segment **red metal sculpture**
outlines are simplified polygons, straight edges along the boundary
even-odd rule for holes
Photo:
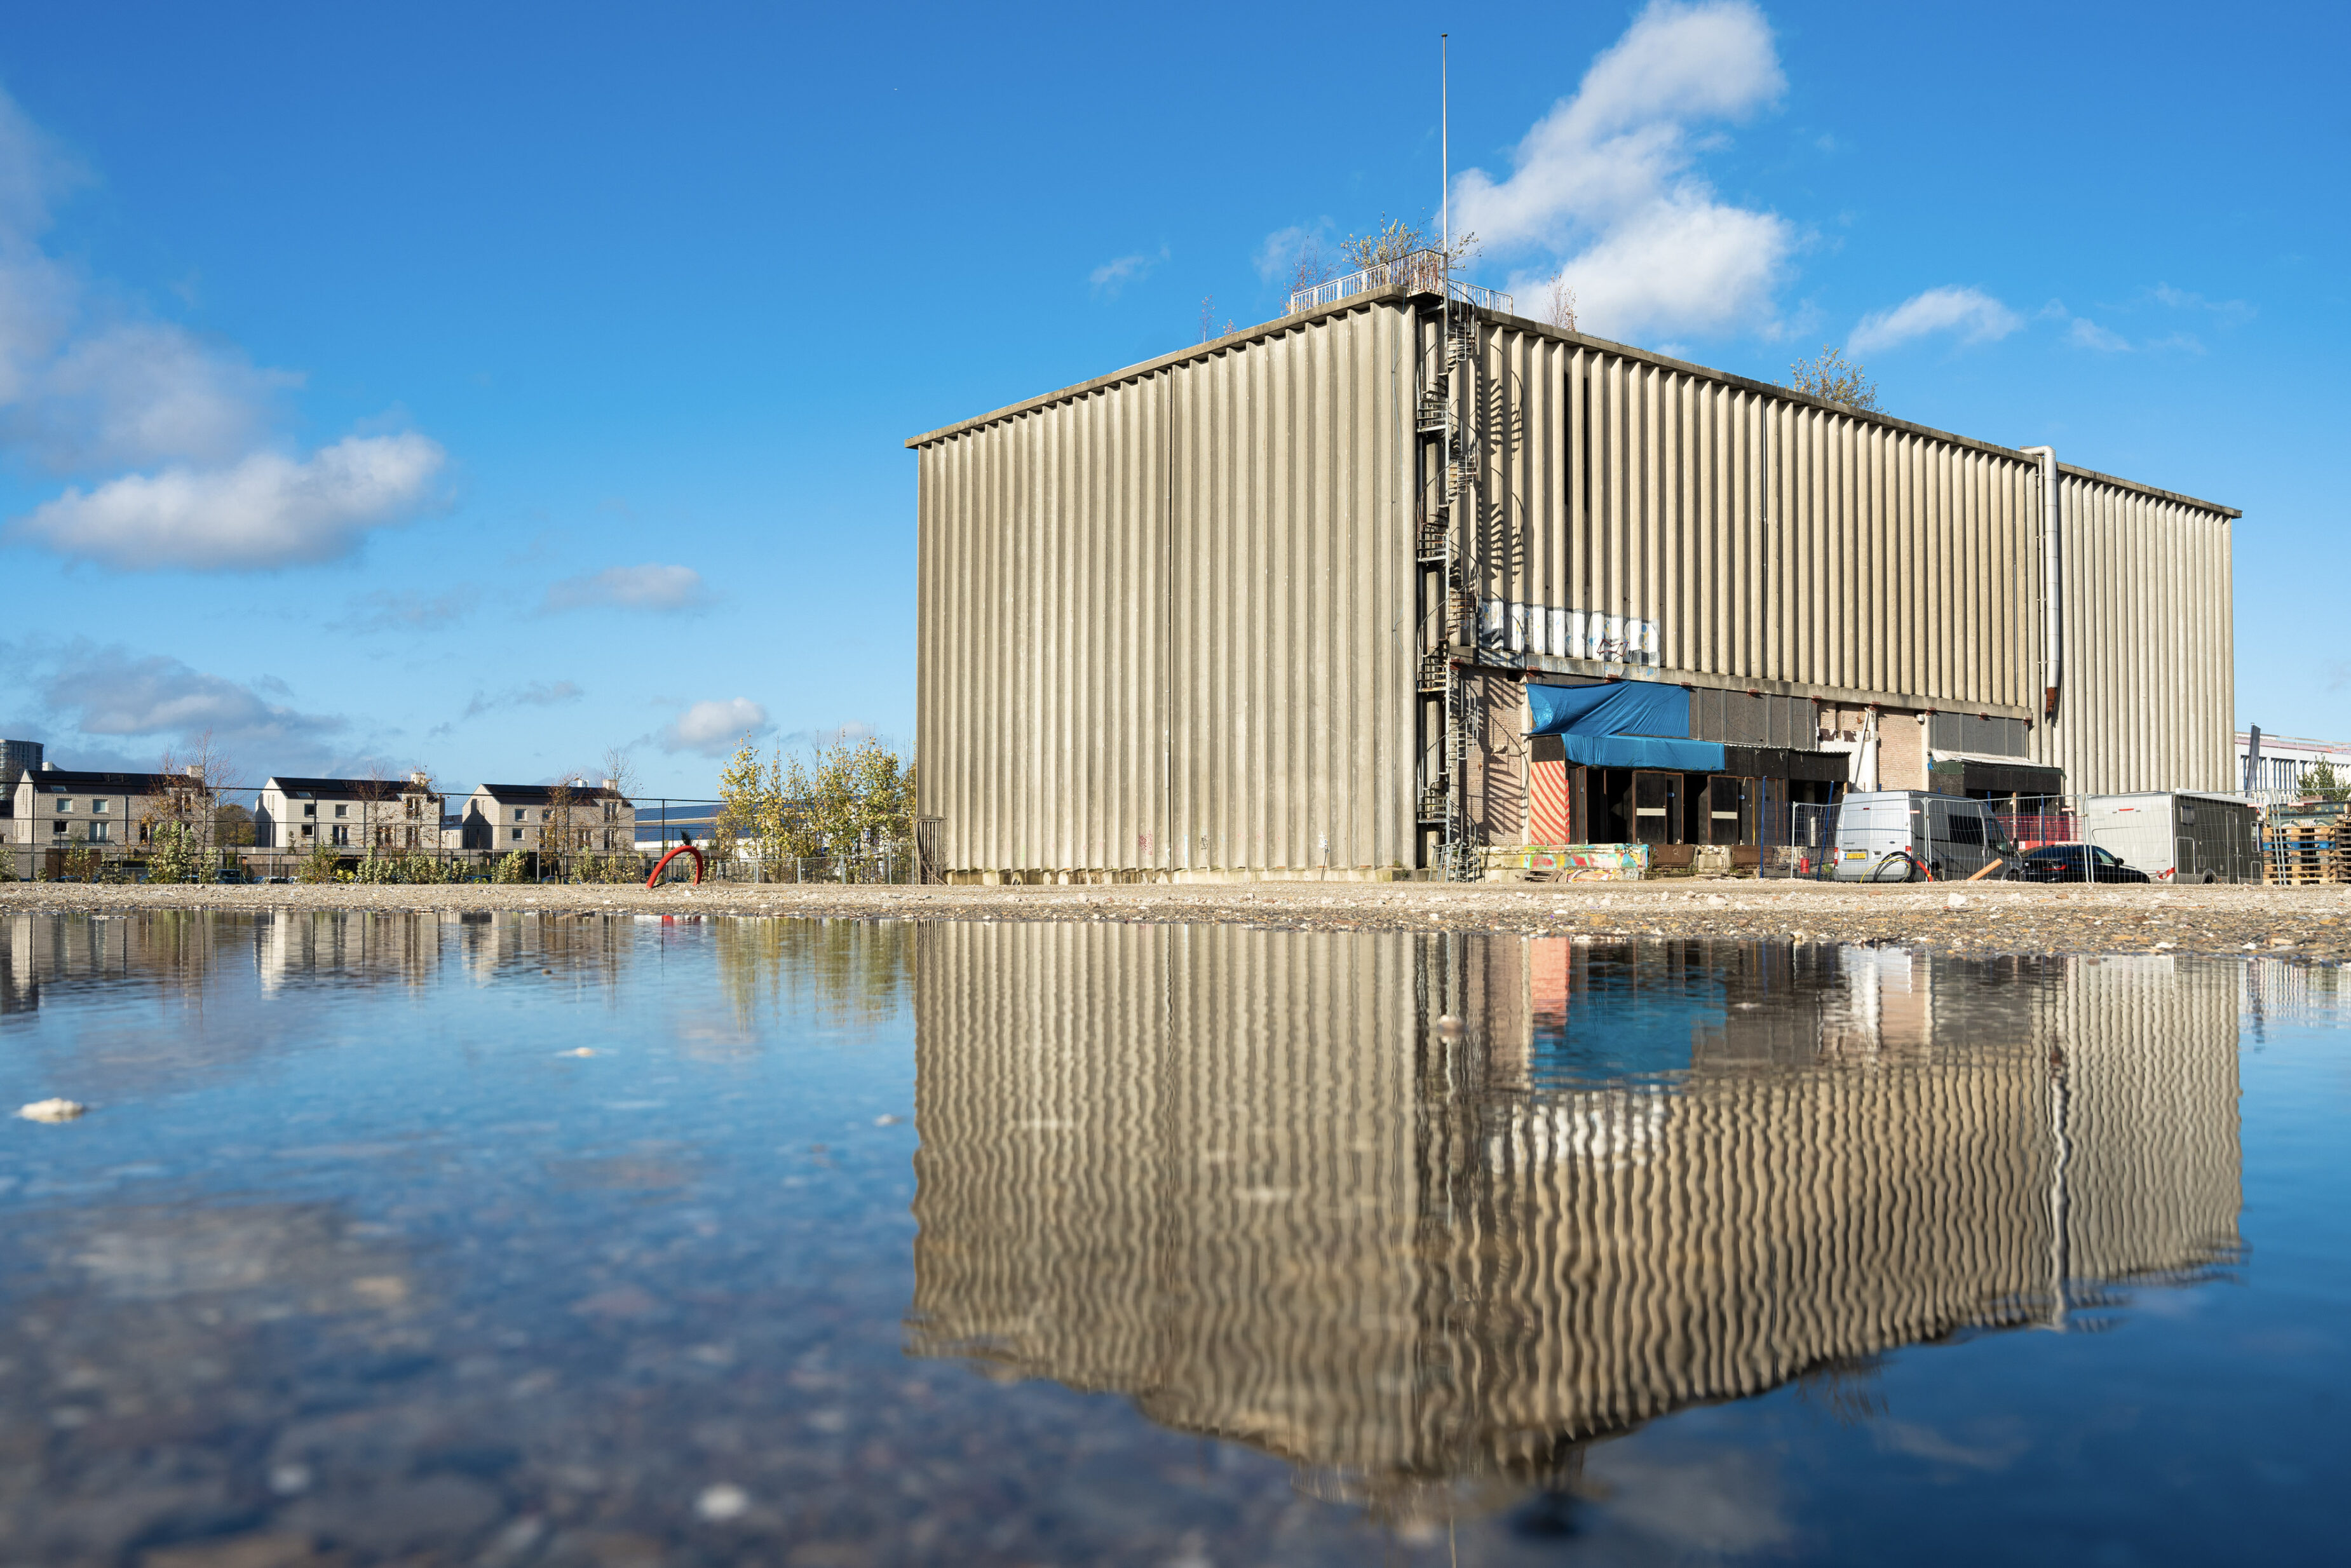
[[[702,852],[688,840],[663,856],[647,878],[645,885],[649,891],[657,884],[664,869],[678,854],[690,854],[695,865],[694,885],[699,886],[703,879],[705,865]]]

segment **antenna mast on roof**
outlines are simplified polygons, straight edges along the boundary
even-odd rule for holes
[[[1441,153],[1440,231],[1444,269],[1449,274],[1450,256],[1449,227],[1449,33],[1440,33],[1440,146]]]

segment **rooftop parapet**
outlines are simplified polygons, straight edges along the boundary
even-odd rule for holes
[[[1330,305],[1353,296],[1399,286],[1410,293],[1447,293],[1454,298],[1474,306],[1515,314],[1514,299],[1510,295],[1472,284],[1452,277],[1444,254],[1432,248],[1409,252],[1405,256],[1291,293],[1285,314],[1292,314]]]

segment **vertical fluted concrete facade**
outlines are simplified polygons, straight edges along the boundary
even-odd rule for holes
[[[1648,679],[1907,716],[1957,712],[2024,723],[2026,760],[2062,769],[2070,792],[2232,788],[2231,509],[2062,465],[2057,525],[2063,657],[2055,716],[2048,713],[2048,514],[2039,458],[1504,315],[1477,313],[1477,352],[1448,382],[1431,302],[1392,291],[1360,296],[919,436],[917,737],[924,812],[942,819],[943,864],[955,876],[1243,876],[1382,873],[1428,858],[1417,813],[1444,777],[1443,750],[1417,696],[1426,655],[1494,674]],[[1454,528],[1471,625],[1424,585],[1422,524],[1442,521],[1445,476],[1419,412],[1442,386],[1479,460]],[[1495,842],[1523,828],[1479,822]]]
[[[949,870],[1164,872],[1386,867],[1410,863],[1411,852],[1414,451],[1407,422],[1415,349],[1407,314],[1363,304],[1217,344],[921,441],[917,746],[924,812],[943,818],[942,858]]]
[[[1163,1423],[1246,1441],[1386,1492],[1447,1475],[1547,1476],[1572,1448],[1692,1403],[1757,1394],[1810,1372],[1965,1329],[2069,1322],[2120,1281],[2194,1277],[2237,1254],[2236,976],[2229,967],[2140,961],[2012,965],[1999,977],[1921,956],[1723,942],[1612,947],[1506,938],[1300,934],[1207,927],[936,925],[915,934],[919,1231],[909,1346],[1129,1396]],[[1578,1067],[1575,1052],[1660,1005],[1687,1016],[1686,1064],[1662,1077]],[[1468,1020],[1458,1036],[1432,1028],[1447,1010]]]

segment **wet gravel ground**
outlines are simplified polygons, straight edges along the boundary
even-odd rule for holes
[[[1716,936],[1894,943],[1974,955],[2159,952],[2231,954],[2252,951],[2326,964],[2351,956],[2351,887],[2017,885],[2002,883],[1845,886],[1804,883],[1678,879],[1649,883],[1561,885],[1315,883],[1026,888],[716,885],[419,886],[121,886],[34,883],[0,884],[0,912],[302,908],[392,912],[774,915],[805,917],[1217,923],[1307,930],[1438,930],[1560,936]]]

